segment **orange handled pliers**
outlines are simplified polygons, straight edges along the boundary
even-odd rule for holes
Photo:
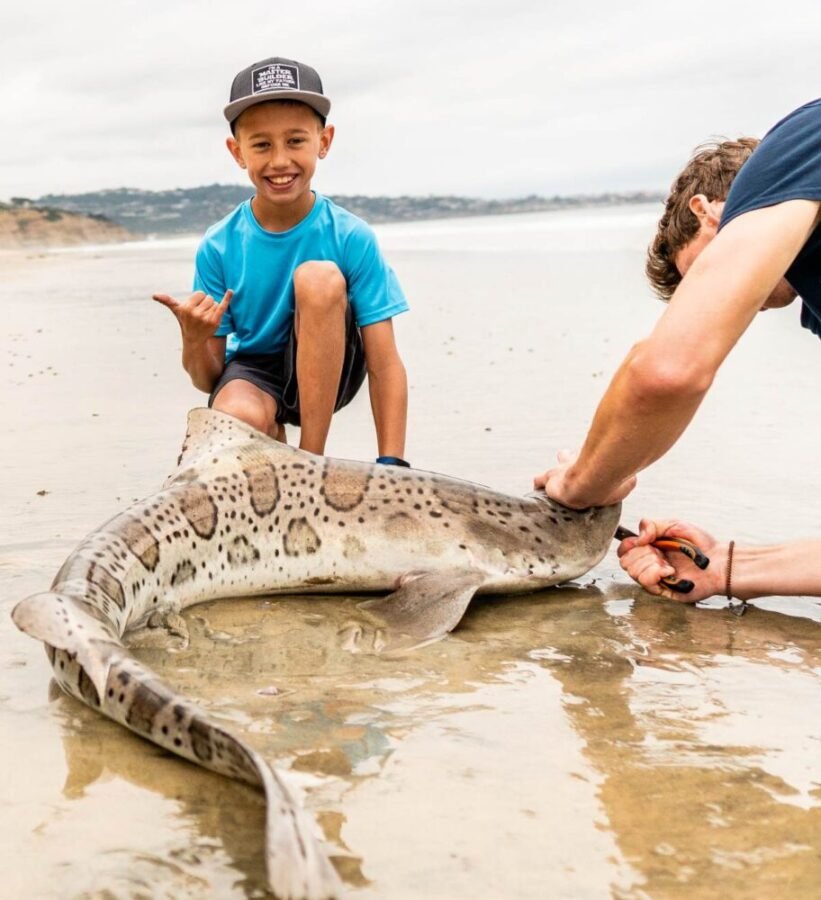
[[[708,567],[710,560],[697,546],[682,538],[663,536],[651,544],[659,550],[673,550],[683,553],[699,568],[703,570]],[[694,582],[688,579],[662,579],[661,583],[670,590],[680,593],[690,593],[694,588]],[[620,525],[615,531],[614,539],[621,541],[628,537],[637,537],[635,533]]]

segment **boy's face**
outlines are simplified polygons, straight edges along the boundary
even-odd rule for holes
[[[258,201],[280,208],[297,207],[310,201],[310,188],[317,161],[326,155],[332,143],[334,131],[332,126],[323,127],[314,112],[307,105],[266,102],[251,107],[244,111],[237,120],[234,137],[228,138],[227,146],[237,163],[246,170],[256,189]]]

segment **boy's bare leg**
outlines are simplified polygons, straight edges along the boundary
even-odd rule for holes
[[[300,448],[316,454],[323,454],[338,391],[344,358],[345,340],[345,314],[347,303],[347,286],[343,275],[334,263],[325,261],[311,261],[299,266],[293,275],[296,304],[295,328],[297,340],[297,380],[299,388],[301,429]]]
[[[273,397],[250,382],[242,379],[234,379],[223,386],[215,398],[211,408],[233,416],[262,432],[278,440],[286,442],[285,427],[276,422],[277,404]]]

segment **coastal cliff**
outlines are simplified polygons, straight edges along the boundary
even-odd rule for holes
[[[71,246],[83,244],[99,244],[134,240],[134,235],[125,228],[100,215],[81,214],[51,207],[25,206],[0,204],[0,249]]]
[[[254,189],[248,184],[215,184],[201,187],[158,191],[124,188],[76,194],[49,194],[28,202],[38,206],[104,216],[140,236],[201,235],[207,228],[227,215],[239,204],[252,195]],[[584,208],[599,208],[626,204],[663,203],[663,195],[647,191],[632,191],[545,197],[535,195],[505,200],[494,200],[457,196],[392,196],[332,195],[332,200],[371,224],[445,218],[525,213]]]

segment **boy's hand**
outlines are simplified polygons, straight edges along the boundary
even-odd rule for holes
[[[184,342],[190,345],[204,343],[213,336],[233,296],[233,291],[228,289],[219,304],[211,296],[199,291],[194,293],[184,301],[179,301],[169,295],[161,294],[153,294],[151,298],[170,309],[179,322]]]
[[[644,519],[639,523],[639,536],[627,538],[620,543],[618,551],[621,567],[649,593],[684,603],[694,603],[724,591],[726,577],[727,551],[709,534],[695,526],[678,521],[656,521]],[[682,538],[697,546],[710,558],[710,563],[706,570],[701,570],[686,556],[679,552],[663,552],[650,544],[664,537]],[[662,579],[671,577],[693,581],[695,587],[692,592],[685,594],[673,592],[660,583]]]

